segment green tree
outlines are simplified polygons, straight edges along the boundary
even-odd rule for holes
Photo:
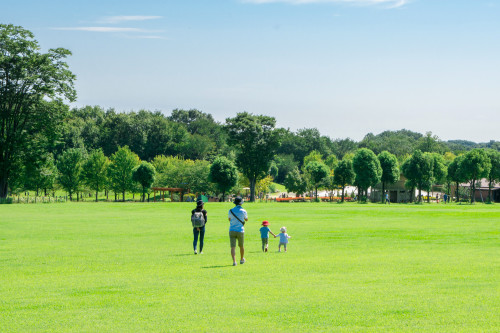
[[[210,168],[209,178],[211,182],[215,183],[219,191],[222,192],[222,201],[225,201],[225,193],[227,192],[238,183],[238,171],[236,167],[232,161],[223,156],[218,156],[213,162]]]
[[[287,191],[295,193],[296,195],[300,195],[304,193],[307,189],[307,185],[299,171],[298,167],[297,167],[289,173],[287,175],[285,178],[284,184],[287,190]]]
[[[84,155],[81,149],[70,148],[62,153],[57,163],[57,167],[59,172],[58,177],[58,182],[64,190],[66,190],[69,194],[70,200],[72,200],[72,194],[79,191],[82,180],[81,174],[82,170],[82,164],[84,160]]]
[[[459,200],[459,187],[460,183],[465,182],[466,180],[465,176],[460,168],[460,166],[464,157],[465,156],[461,155],[455,158],[448,166],[447,171],[447,178],[450,182],[454,182],[455,184],[456,189],[455,194],[457,203]]]
[[[404,176],[408,179],[407,185],[412,188],[417,187],[419,191],[419,202],[422,202],[422,189],[428,189],[430,184],[433,173],[433,163],[432,159],[427,156],[429,155],[424,155],[420,150],[416,150],[413,155],[404,162],[401,168]]]
[[[132,180],[140,184],[142,188],[142,201],[145,202],[145,195],[147,190],[149,190],[154,182],[155,178],[156,171],[153,165],[143,160],[140,165],[137,166],[133,169]]]
[[[107,177],[108,167],[110,163],[109,159],[105,156],[101,149],[99,149],[92,152],[83,164],[82,175],[84,182],[90,189],[95,191],[95,197],[96,203],[98,200],[98,195],[99,191],[103,189],[107,181]]]
[[[492,149],[487,149],[486,152],[490,160],[491,166],[491,168],[487,178],[488,178],[489,193],[488,194],[488,202],[492,202],[491,193],[492,195],[492,188],[494,184],[500,182],[500,152]]]
[[[250,201],[255,201],[255,187],[258,180],[266,176],[275,153],[280,145],[280,131],[275,130],[275,126],[276,122],[275,118],[261,115],[253,115],[244,111],[243,113],[238,113],[236,117],[226,119],[226,126],[231,144],[239,149],[236,160],[237,165],[242,172],[248,179],[250,183]]]
[[[134,190],[134,182],[132,178],[134,168],[140,163],[139,157],[134,153],[130,150],[128,146],[118,148],[120,149],[111,156],[111,162],[108,168],[108,176],[112,184],[112,187],[115,193],[122,193],[122,198],[125,202],[125,192]]]
[[[491,163],[489,157],[483,149],[473,149],[465,154],[464,157],[459,166],[464,177],[470,184],[470,197],[471,203],[475,203],[475,194],[476,182],[482,178],[486,178],[489,174],[491,167]]]
[[[279,155],[275,155],[274,160],[278,169],[278,173],[275,178],[274,176],[274,181],[278,183],[283,184],[286,175],[297,167],[299,163],[294,160],[294,158],[293,154],[277,154]]]
[[[397,182],[400,178],[400,172],[397,157],[387,151],[382,151],[378,156],[378,160],[379,160],[382,171],[381,181],[382,185],[382,190],[381,201],[384,202],[384,197],[386,184],[393,184]]]
[[[432,160],[432,174],[431,183],[432,181],[431,188],[427,191],[429,192],[431,191],[433,183],[434,184],[443,184],[446,182],[447,176],[447,171],[446,160],[445,162],[444,156],[438,153],[426,153],[424,154],[429,154],[429,158],[433,159]],[[430,197],[428,194],[428,202],[430,202]]]
[[[318,199],[318,188],[321,183],[327,178],[330,172],[330,169],[324,163],[316,161],[310,161],[312,162],[308,162],[305,166],[305,169],[308,174],[309,175],[315,190],[315,195],[317,201]]]
[[[376,155],[370,150],[366,148],[362,148],[357,150],[353,158],[353,168],[356,175],[355,178],[355,185],[359,187],[359,192],[360,201],[362,194],[367,195],[367,191],[370,186],[374,186],[379,183],[382,175],[382,169],[379,161]]]
[[[28,145],[33,136],[49,127],[53,127],[58,120],[57,112],[61,109],[53,108],[48,111],[41,106],[47,100],[56,100],[64,98],[74,102],[76,95],[73,85],[74,75],[69,71],[64,59],[71,54],[68,50],[61,48],[51,49],[46,53],[41,53],[40,48],[32,33],[19,26],[0,24],[0,199],[7,196],[9,179],[16,166],[22,159]]]
[[[355,175],[352,160],[348,158],[344,158],[344,159],[340,161],[334,170],[334,183],[342,187],[342,202],[344,202],[345,192],[345,187],[350,184],[354,183]]]
[[[26,161],[23,171],[24,188],[36,190],[37,197],[39,193],[39,190],[43,189],[46,195],[48,189],[53,189],[55,181],[57,177],[57,169],[52,153],[46,153],[46,154],[35,156],[31,155]]]

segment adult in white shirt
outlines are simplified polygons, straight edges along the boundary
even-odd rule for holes
[[[244,252],[244,225],[247,220],[248,222],[248,217],[247,213],[241,206],[243,203],[243,199],[240,197],[236,197],[234,201],[235,207],[228,212],[228,219],[230,223],[229,232],[230,243],[231,249],[231,254],[233,261],[233,266],[237,266],[235,250],[237,241],[240,249],[240,256],[241,254],[240,264],[245,263]]]

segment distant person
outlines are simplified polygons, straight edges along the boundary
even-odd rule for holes
[[[438,194],[436,194],[436,203],[439,203],[440,195]]]
[[[203,254],[204,238],[205,232],[205,228],[207,221],[207,212],[204,208],[204,204],[203,200],[198,200],[196,208],[192,210],[191,220],[193,228],[193,233],[194,237],[193,244],[194,252],[195,256],[198,252],[197,251],[198,235],[199,237],[199,248],[200,254]]]
[[[261,236],[262,242],[262,251],[264,252],[268,252],[268,247],[269,233],[271,233],[274,237],[274,238],[278,237],[270,230],[269,225],[270,224],[268,221],[264,221],[262,222],[262,226],[260,229]]]
[[[385,194],[385,202],[386,204],[390,204],[389,194],[387,191]]]
[[[281,252],[281,247],[283,244],[284,248],[284,252],[287,252],[287,249],[288,239],[292,237],[285,232],[288,230],[284,226],[280,228],[280,232],[281,231],[279,235],[280,239],[279,248],[279,252]]]
[[[443,201],[445,205],[447,202],[448,196],[446,193],[443,195]]]
[[[244,202],[242,198],[238,196],[234,201],[235,207],[229,210],[228,215],[228,219],[230,223],[229,234],[231,250],[231,254],[233,261],[233,266],[237,265],[235,254],[236,242],[237,242],[240,249],[240,264],[244,264],[246,260],[245,261],[244,254],[244,224],[248,221],[248,217],[247,213],[241,206]]]

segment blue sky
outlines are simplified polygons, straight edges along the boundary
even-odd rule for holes
[[[72,1],[52,0],[40,1],[2,0],[0,22],[22,26],[34,32],[43,49],[65,47],[74,52],[68,61],[77,78],[78,99],[74,106],[97,105],[122,111],[145,109],[162,111],[168,115],[175,108],[195,108],[212,114],[219,122],[242,111],[275,116],[279,126],[293,129],[316,127],[323,134],[335,138],[348,137],[359,140],[368,132],[376,133],[404,128],[420,132],[431,131],[443,139],[464,139],[479,141],[499,140],[500,108],[500,0],[213,0]]]

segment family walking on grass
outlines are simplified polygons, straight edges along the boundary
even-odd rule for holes
[[[244,255],[244,226],[248,219],[248,214],[242,207],[244,200],[240,197],[236,197],[234,201],[235,207],[229,210],[228,214],[229,228],[229,235],[231,251],[231,255],[233,262],[233,266],[237,266],[236,253],[236,243],[240,250],[240,265],[246,262]],[[193,242],[194,254],[198,254],[197,247],[199,236],[199,253],[203,255],[203,244],[205,232],[205,228],[207,221],[207,212],[204,208],[204,202],[198,199],[196,208],[191,211],[191,219],[194,239]],[[271,231],[269,227],[270,223],[267,221],[263,221],[260,230],[262,242],[262,252],[268,252],[269,237],[269,233],[275,237],[279,237]],[[281,227],[279,236],[280,240],[279,245],[279,252],[281,252],[281,245],[286,253],[287,249],[288,239],[292,237],[286,233],[286,227]]]

